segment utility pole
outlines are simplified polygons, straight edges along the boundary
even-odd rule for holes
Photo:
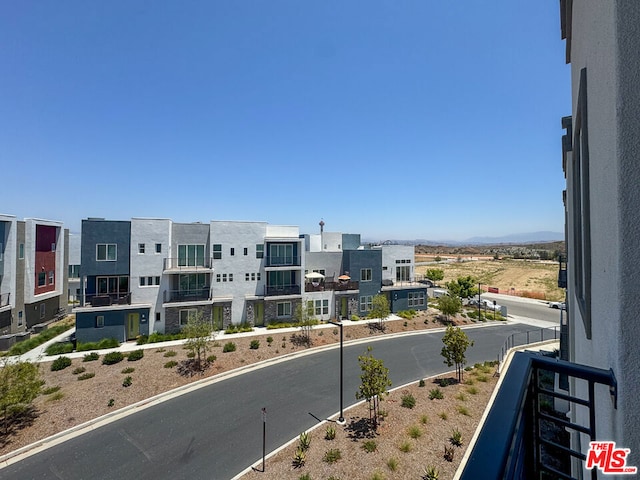
[[[337,422],[339,425],[343,425],[346,423],[344,418],[343,411],[343,326],[342,322],[339,323],[337,322],[330,321],[328,322],[339,327],[340,329],[340,415]]]

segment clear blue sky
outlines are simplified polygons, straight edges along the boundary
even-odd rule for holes
[[[302,233],[316,233],[322,217],[328,231],[360,233],[367,239],[454,239],[545,230],[563,231],[561,148],[561,117],[571,113],[569,67],[565,64],[557,0],[282,1],[278,0],[140,1],[133,0],[37,2],[22,0],[0,2],[0,212],[23,217],[58,219],[78,233],[82,218],[162,217],[178,221],[249,220],[300,226]]]

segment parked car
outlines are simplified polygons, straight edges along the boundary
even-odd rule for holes
[[[549,302],[549,307],[552,308],[557,309],[566,310],[566,303],[564,302]]]
[[[482,297],[479,301],[477,298],[473,298],[468,301],[468,305],[471,306],[477,306],[479,302],[482,308],[484,308],[493,310],[495,306],[495,311],[500,311],[502,307],[498,304],[494,304],[494,300],[482,299]]]

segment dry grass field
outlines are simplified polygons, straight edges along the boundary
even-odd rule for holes
[[[461,261],[457,261],[457,256],[455,261],[444,261],[416,267],[416,273],[422,275],[428,268],[436,268],[444,270],[444,280],[438,283],[442,285],[461,276],[473,276],[485,288],[490,287],[498,288],[500,293],[514,294],[553,301],[558,301],[564,299],[564,291],[557,287],[558,273],[558,263],[552,262],[521,260],[494,260],[490,259],[470,260],[464,257],[460,257]],[[416,255],[416,262],[432,261],[433,256]]]

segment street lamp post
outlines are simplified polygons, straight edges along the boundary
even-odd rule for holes
[[[481,321],[481,285],[479,282],[478,291],[478,321]]]
[[[336,322],[330,321],[328,322],[339,327],[340,329],[340,414],[337,423],[343,425],[346,423],[344,418],[343,411],[343,325],[341,321],[340,323]]]

